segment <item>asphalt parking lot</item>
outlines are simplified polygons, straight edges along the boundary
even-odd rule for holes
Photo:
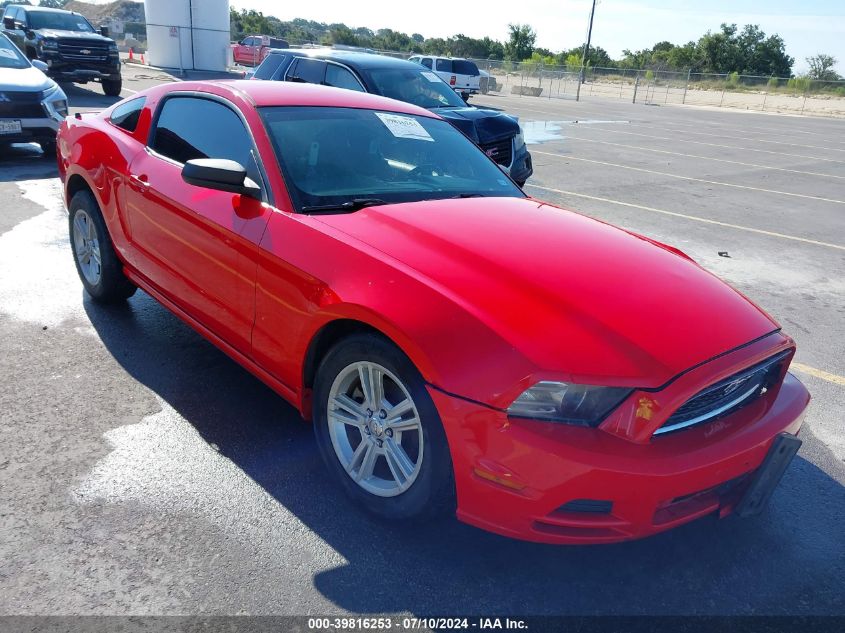
[[[474,100],[521,116],[536,166],[527,192],[677,246],[766,308],[798,342],[795,371],[815,397],[802,432],[804,443],[767,510],[756,519],[706,518],[646,540],[609,546],[553,547],[510,541],[451,521],[400,527],[375,522],[355,510],[325,476],[310,430],[291,407],[140,291],[124,308],[105,308],[91,303],[83,293],[72,262],[55,166],[34,148],[18,147],[0,156],[0,367],[4,381],[0,400],[0,614],[288,614],[387,613],[423,615],[479,614],[845,614],[845,429],[845,125],[845,121],[591,100],[579,103],[554,99],[486,96]],[[102,108],[110,102],[97,87],[68,89],[72,111]],[[126,70],[125,96],[168,77],[142,68]]]

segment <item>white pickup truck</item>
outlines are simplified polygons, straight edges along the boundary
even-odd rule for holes
[[[466,100],[473,94],[479,93],[480,87],[480,71],[475,63],[466,59],[418,55],[409,57],[409,61],[420,64],[430,69],[448,84]]]

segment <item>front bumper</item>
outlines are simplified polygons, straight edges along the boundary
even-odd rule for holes
[[[507,418],[505,413],[428,388],[444,423],[452,454],[458,502],[457,517],[464,522],[510,537],[548,543],[598,543],[628,540],[648,536],[715,512],[724,517],[733,510],[779,433],[798,434],[809,399],[808,391],[789,373],[779,390],[719,420],[660,436],[647,443],[635,443],[603,430]],[[561,506],[580,500],[604,501],[607,512],[573,511]]]
[[[114,80],[119,79],[121,75],[121,67],[119,57],[115,54],[106,61],[88,62],[69,60],[64,59],[56,52],[44,50],[41,54],[41,59],[48,64],[47,74],[54,79],[79,83],[85,83],[89,81]]]
[[[524,183],[533,173],[533,166],[531,156],[527,150],[527,146],[524,146],[516,152],[509,172],[512,179],[519,183]]]
[[[57,132],[63,119],[49,104],[42,105],[46,115],[42,118],[29,118],[7,117],[0,116],[0,119],[20,121],[21,129],[20,133],[5,134],[0,132],[0,143],[55,142]]]

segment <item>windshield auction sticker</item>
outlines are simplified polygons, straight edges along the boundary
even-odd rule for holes
[[[398,138],[408,138],[420,140],[430,141],[434,140],[420,123],[414,118],[398,115],[375,112],[376,115],[384,124],[393,135]]]

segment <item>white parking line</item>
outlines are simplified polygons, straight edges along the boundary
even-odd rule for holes
[[[845,180],[845,176],[836,175],[770,166],[712,157],[707,156],[695,155],[641,146],[618,143],[576,136],[566,133],[563,139],[571,139],[620,147],[677,156],[706,160],[757,168],[780,171],[798,174]]]
[[[698,178],[643,168],[578,157],[536,150],[532,150],[532,154],[549,156],[564,160],[580,161],[646,173],[695,182],[774,194],[815,200],[819,201],[845,205],[845,200],[832,199],[823,197],[776,190]]]
[[[628,131],[623,131],[616,128],[611,130],[597,126],[591,126],[591,130],[637,136],[655,140],[661,140],[670,141],[675,144],[692,144],[729,149],[745,152],[754,152],[799,158],[816,161],[845,164],[845,160],[819,157],[769,150],[706,142],[687,139],[680,139],[677,137],[667,137]]]
[[[752,137],[737,136],[729,133],[718,133],[688,130],[677,130],[667,126],[674,125],[675,121],[668,121],[659,125],[636,122],[630,124],[634,127],[647,128],[656,128],[665,131],[675,131],[694,135],[721,138],[727,138],[735,140],[746,140],[758,143],[766,143],[790,146],[801,148],[816,149],[835,152],[845,152],[845,148],[834,148],[823,146],[810,145]]]
[[[824,132],[801,129],[796,128],[791,125],[787,128],[775,128],[751,126],[735,126],[729,123],[725,123],[706,120],[708,121],[695,122],[671,120],[670,124],[688,127],[692,127],[700,130],[709,127],[713,127],[728,131],[733,130],[745,133],[752,132],[759,132],[770,135],[774,134],[779,136],[790,135],[804,136],[806,135],[823,136],[827,142],[831,142],[839,144],[845,144],[845,142],[830,138],[832,133],[829,131]]]
[[[792,362],[790,368],[798,371],[840,386],[845,386],[845,376],[836,375],[801,363]]]
[[[526,186],[563,195],[570,196],[648,211],[665,215],[682,218],[693,221],[735,229],[764,235],[789,240],[845,251],[845,245],[841,245],[769,231],[719,221],[710,219],[632,203],[596,196],[527,183]]]

